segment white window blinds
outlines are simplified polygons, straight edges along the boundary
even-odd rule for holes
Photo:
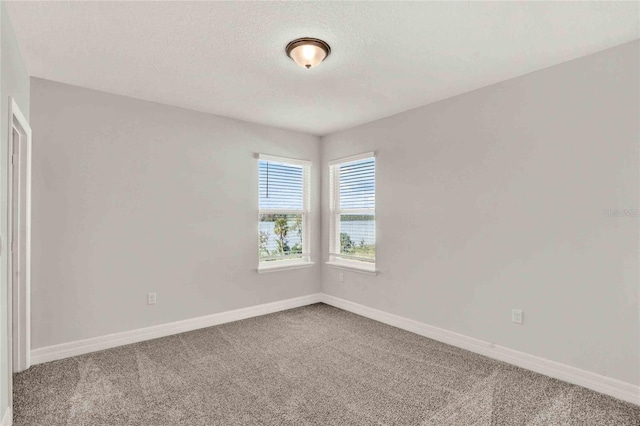
[[[375,158],[369,158],[367,159],[341,165],[339,170],[340,184],[339,192],[340,196],[340,210],[357,210],[365,209],[370,210],[375,209]]]
[[[273,209],[282,210],[291,210],[302,211],[303,207],[303,167],[270,161],[259,160],[259,206],[261,210]]]

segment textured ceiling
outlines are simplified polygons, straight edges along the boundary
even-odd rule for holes
[[[396,113],[637,39],[640,31],[639,2],[255,2],[104,2],[7,2],[7,6],[29,73],[33,76],[235,118],[322,135]],[[283,52],[287,42],[302,35],[325,39],[332,47],[332,55],[318,67],[307,71],[295,65]]]

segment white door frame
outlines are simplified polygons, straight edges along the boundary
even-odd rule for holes
[[[31,129],[28,122],[13,98],[9,97],[8,152],[8,179],[7,184],[8,192],[7,215],[8,235],[6,239],[6,248],[9,280],[8,285],[8,313],[10,358],[9,356],[10,371],[15,372],[24,371],[30,367],[30,292],[31,210]],[[17,190],[18,205],[14,204],[14,194]],[[14,131],[19,137],[14,141]]]

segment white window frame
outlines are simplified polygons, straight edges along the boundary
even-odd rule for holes
[[[311,260],[311,246],[310,241],[311,237],[310,220],[310,191],[311,161],[274,156],[262,154],[256,154],[256,166],[259,160],[276,162],[296,166],[301,166],[303,170],[303,206],[301,210],[293,209],[261,209],[258,205],[258,222],[261,214],[302,214],[302,253],[300,257],[270,262],[258,255],[258,265],[257,272],[262,273],[271,272],[289,269],[295,269],[309,267],[314,264]],[[257,227],[259,233],[259,221]]]
[[[333,160],[328,163],[329,169],[329,193],[330,197],[329,204],[330,213],[329,257],[329,261],[325,263],[331,267],[376,275],[378,272],[376,268],[377,256],[377,249],[376,252],[376,258],[372,263],[370,260],[346,255],[340,253],[340,218],[341,214],[375,214],[375,208],[349,209],[340,210],[339,206],[340,194],[340,166],[348,163],[376,157],[376,152],[368,152],[359,155]]]

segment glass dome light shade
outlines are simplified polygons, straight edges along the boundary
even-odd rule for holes
[[[323,61],[330,54],[330,48],[328,44],[322,40],[309,38],[303,38],[292,41],[288,44],[286,50],[288,56],[300,66],[308,69],[317,65]]]

